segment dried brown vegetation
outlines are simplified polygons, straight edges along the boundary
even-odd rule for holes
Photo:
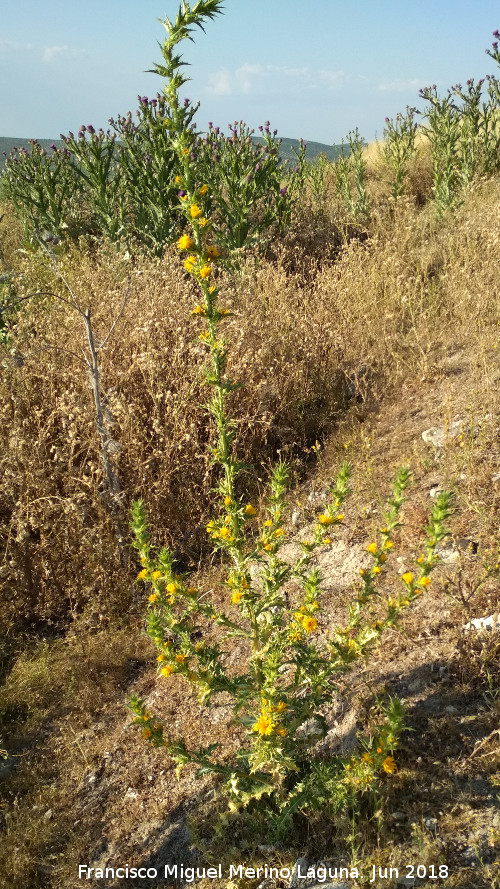
[[[420,526],[429,487],[434,481],[457,492],[453,533],[478,542],[477,560],[467,564],[463,583],[498,546],[498,436],[500,359],[498,257],[500,242],[500,181],[477,182],[459,209],[439,219],[425,203],[430,187],[428,158],[422,148],[411,171],[406,198],[388,206],[384,171],[376,159],[367,180],[375,211],[364,233],[341,218],[328,172],[323,196],[306,195],[285,244],[276,244],[269,259],[248,264],[226,295],[231,377],[243,384],[233,397],[238,454],[255,467],[244,478],[249,492],[258,497],[268,461],[281,451],[293,459],[299,487],[293,496],[302,501],[332,475],[340,455],[353,459],[357,484],[352,511],[352,540],[362,539],[362,505],[377,509],[379,493],[395,466],[408,459],[417,480],[403,542],[409,549]],[[115,842],[137,859],[146,854],[134,832],[138,818],[166,819],[191,784],[173,794],[171,769],[160,777],[154,805],[146,776],[158,767],[150,752],[144,765],[141,744],[124,733],[123,697],[152,653],[127,624],[128,609],[137,625],[142,593],[134,583],[135,568],[121,565],[112,518],[103,495],[103,477],[90,383],[81,357],[86,338],[81,319],[65,301],[65,285],[44,257],[16,252],[21,242],[4,219],[0,224],[0,263],[13,271],[19,295],[25,296],[10,343],[1,349],[0,416],[0,612],[5,680],[0,696],[5,746],[27,764],[6,777],[3,860],[11,889],[73,886],[75,862],[92,846],[107,819]],[[130,259],[102,247],[91,253],[75,251],[61,259],[61,270],[83,307],[90,307],[96,339],[104,339],[128,291],[127,303],[100,358],[107,427],[112,443],[112,461],[123,491],[121,521],[126,522],[131,499],[145,500],[157,541],[174,549],[182,566],[213,574],[203,527],[210,506],[213,472],[207,458],[212,439],[203,380],[205,352],[197,341],[198,323],[190,314],[196,296],[172,249],[160,260]],[[402,848],[429,861],[446,853],[422,824],[433,808],[417,788],[431,770],[435,797],[449,820],[448,833],[463,831],[473,800],[463,787],[466,762],[470,780],[486,771],[491,785],[499,780],[495,728],[498,704],[498,645],[456,636],[465,618],[493,612],[499,599],[496,582],[487,583],[466,606],[444,574],[439,606],[448,612],[442,627],[430,605],[407,623],[405,643],[390,638],[372,675],[377,683],[408,669],[407,648],[428,646],[428,661],[445,662],[458,690],[469,703],[489,690],[491,705],[476,718],[477,737],[466,736],[448,713],[417,722],[418,742],[409,740],[401,771],[387,795],[389,811],[403,810],[416,825],[410,834],[391,822],[379,825],[379,856],[374,821],[357,841],[385,867]],[[72,797],[111,748],[123,774],[116,770],[95,811],[81,805],[76,826],[65,827]],[[457,414],[469,420],[469,432],[447,447],[438,465],[420,438],[423,428],[448,422]],[[170,703],[173,718],[190,725],[196,706],[181,712],[182,694],[174,689]],[[475,886],[495,887],[498,876],[488,859]],[[459,870],[448,886],[466,886],[467,866],[456,851]],[[139,802],[122,806],[127,783],[140,789]],[[333,843],[331,828],[319,823],[315,842]],[[311,446],[321,442],[319,465],[312,464]],[[140,679],[143,687],[154,687],[153,668]],[[499,842],[498,824],[490,841]]]

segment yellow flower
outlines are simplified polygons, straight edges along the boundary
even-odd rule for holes
[[[137,580],[142,580],[146,578],[148,574],[149,573],[147,569],[143,569],[138,573],[137,578]]]
[[[215,245],[210,245],[206,247],[205,251],[208,258],[213,259],[217,259],[220,255],[219,251]]]
[[[173,669],[172,665],[168,664],[160,670],[160,674],[163,676],[167,677],[171,675],[173,671]]]
[[[184,655],[180,653],[176,655],[175,658],[176,663],[182,664],[186,659],[185,655]]]
[[[318,522],[323,525],[329,525],[333,523],[334,519],[326,514],[323,513],[318,515]]]
[[[293,616],[296,620],[300,622],[304,620],[304,615],[299,611],[298,611],[294,613]]]
[[[306,632],[313,632],[317,627],[317,622],[315,618],[311,617],[304,617],[302,624],[303,627]]]
[[[204,184],[199,188],[198,192],[201,196],[202,195],[206,194],[208,190],[208,186],[205,184]]]
[[[181,182],[181,177],[178,175],[177,175],[174,180],[175,185],[176,184],[180,184]]]
[[[207,225],[208,223],[208,219],[204,217],[202,217],[197,220],[200,227],[203,227]]]
[[[166,589],[168,593],[172,594],[176,592],[176,587],[175,583],[171,582],[167,585]]]
[[[196,305],[193,309],[191,313],[191,314],[196,315],[203,315],[203,317],[206,313],[205,307],[200,305]]]
[[[372,572],[373,574],[377,574],[381,573],[381,569],[380,566],[377,565],[372,568]]]
[[[413,580],[413,575],[411,572],[407,572],[402,575],[401,576],[402,581],[406,584],[410,584]]]
[[[323,544],[326,545],[330,544],[331,543],[331,539],[329,537],[325,536],[322,541]]]
[[[286,710],[287,704],[283,701],[278,701],[274,708],[275,712],[282,712]]]
[[[193,255],[189,255],[183,262],[183,266],[186,271],[191,272],[192,272],[194,267],[196,263],[196,257]]]
[[[224,498],[224,505],[227,506],[231,505],[231,497],[227,495]]]
[[[371,756],[366,752],[361,756],[362,761],[369,763],[371,762]]]
[[[254,506],[249,503],[245,506],[244,511],[247,516],[255,516],[256,514],[256,510]]]
[[[189,154],[189,149],[185,148],[183,148],[181,153],[185,156],[185,155]]]
[[[231,534],[230,529],[226,527],[223,527],[219,530],[218,535],[219,537],[224,540],[234,540],[234,539]]]
[[[424,559],[423,555],[419,555],[419,556],[416,560],[417,563],[420,564],[424,561]]]
[[[158,593],[153,593],[148,597],[148,601],[151,603],[153,603],[157,601],[158,599]]]
[[[383,545],[383,546],[385,549],[389,549],[393,547],[394,545],[395,544],[391,541],[390,540],[386,540]]]
[[[192,239],[187,235],[182,235],[177,242],[177,246],[179,250],[190,250],[194,243]]]
[[[159,654],[156,659],[156,661],[160,663],[161,662],[165,660],[165,655],[163,654]]]
[[[201,216],[202,212],[202,210],[195,204],[191,204],[193,205],[190,205],[189,211],[191,218],[195,219]]]
[[[386,773],[391,774],[396,771],[396,765],[394,760],[392,756],[388,756],[382,763],[382,767]]]
[[[343,514],[340,513],[335,516],[335,519],[340,522],[341,521],[342,521],[344,517]]]
[[[156,570],[152,572],[152,576],[151,574],[153,580],[157,580],[162,576],[161,571],[157,570]]]
[[[275,728],[275,734],[281,737],[287,736],[286,735],[286,731],[284,727],[280,726],[279,726]]]
[[[268,714],[263,711],[259,716],[257,720],[252,727],[252,730],[259,733],[262,736],[271,734],[274,728],[274,724]]]
[[[142,736],[146,739],[148,739],[151,737],[152,733],[150,728],[146,727],[145,727],[142,732]]]
[[[235,591],[233,594],[231,599],[232,603],[237,604],[241,599],[243,595],[242,591]]]
[[[377,550],[376,542],[372,542],[366,546],[366,551],[370,553],[375,554]]]
[[[280,528],[279,528],[274,531],[274,536],[276,537],[280,537],[284,535],[284,530]]]
[[[378,559],[380,563],[384,563],[386,560],[386,554],[383,553],[379,555]]]
[[[418,585],[422,586],[426,586],[430,584],[430,578],[427,576],[423,576],[417,581]]]
[[[212,270],[210,265],[204,264],[198,271],[198,277],[202,279],[205,279],[210,276]]]

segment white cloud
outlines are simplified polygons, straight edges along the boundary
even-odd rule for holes
[[[55,45],[51,46],[45,47],[42,54],[42,61],[47,64],[49,64],[61,58],[72,59],[79,57],[85,54],[85,51],[72,48],[66,45]]]
[[[421,87],[425,86],[424,82],[417,79],[405,80],[396,79],[396,80],[381,83],[377,85],[377,90],[381,92],[390,93],[402,93],[411,90],[418,91]]]
[[[2,39],[0,39],[0,52],[5,51],[7,52],[12,51],[29,51],[33,49],[33,45],[31,43],[27,43]]]
[[[326,69],[316,70],[305,67],[295,67],[271,65],[264,65],[253,63],[246,63],[231,71],[225,68],[212,73],[208,77],[206,92],[213,95],[248,94],[257,90],[266,91],[279,89],[280,93],[286,89],[295,91],[299,88],[312,89],[320,88],[336,89],[343,85],[348,78],[343,71]]]

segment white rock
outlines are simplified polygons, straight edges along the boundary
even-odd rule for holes
[[[494,628],[496,631],[500,630],[500,616],[498,614],[475,619],[465,624],[463,628],[471,630],[472,629],[492,631]]]

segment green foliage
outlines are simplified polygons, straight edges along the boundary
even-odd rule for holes
[[[369,216],[369,210],[368,197],[365,184],[366,165],[363,156],[364,143],[357,128],[347,134],[348,152],[344,153],[344,142],[342,152],[335,164],[335,170],[337,193],[355,221],[360,222],[366,221]]]
[[[415,154],[415,145],[417,126],[415,119],[416,108],[407,107],[405,115],[397,114],[395,120],[385,119],[384,136],[384,141],[382,149],[382,154],[386,163],[392,171],[393,177],[391,191],[394,198],[400,197],[403,193],[410,163]]]

